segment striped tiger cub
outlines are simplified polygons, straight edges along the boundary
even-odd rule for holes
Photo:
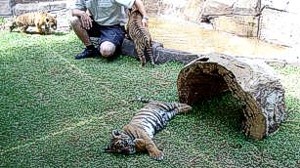
[[[163,152],[159,150],[152,139],[154,135],[165,127],[170,119],[179,113],[183,113],[187,112],[193,108],[187,104],[174,102],[170,103],[153,101],[147,104],[141,109],[138,112],[132,119],[129,124],[125,125],[122,130],[113,130],[111,140],[109,144],[105,150],[105,152],[112,153],[133,154],[137,152],[147,151],[151,157],[157,160],[163,160]]]
[[[152,52],[152,41],[150,33],[147,27],[142,26],[142,21],[143,17],[141,13],[134,7],[131,9],[129,9],[128,14],[129,17],[128,22],[126,28],[128,37],[133,40],[137,54],[141,63],[141,67],[145,65],[147,60],[145,55],[146,53],[150,60],[152,65],[154,65],[155,64]]]

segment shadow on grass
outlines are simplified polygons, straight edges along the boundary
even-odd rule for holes
[[[211,127],[222,134],[232,134],[232,136],[235,134],[242,134],[242,122],[244,118],[243,112],[242,110],[243,106],[243,102],[242,102],[235,98],[233,96],[229,91],[218,96],[206,101],[201,102],[194,106],[194,112],[197,116],[196,117],[203,122],[209,127]]]
[[[69,32],[53,32],[55,33],[51,33],[50,35],[61,36],[67,35]]]
[[[63,36],[68,34],[70,32],[55,32],[47,34],[41,34],[35,31],[30,31],[22,32],[18,30],[14,30],[16,31],[12,31],[11,33],[21,33],[31,35],[35,35],[48,36],[52,35],[59,36]]]

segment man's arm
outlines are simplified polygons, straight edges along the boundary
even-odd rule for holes
[[[134,4],[138,9],[143,16],[143,21],[142,19],[143,25],[143,26],[147,27],[148,25],[148,18],[143,2],[140,0],[135,0]]]
[[[88,30],[89,29],[92,27],[92,21],[88,13],[85,11],[78,9],[72,9],[72,16],[76,16],[80,18],[82,25],[83,28]]]

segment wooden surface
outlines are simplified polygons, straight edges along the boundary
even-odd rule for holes
[[[263,62],[254,61],[249,59],[236,59],[229,56],[217,54],[211,54],[206,56],[209,60],[207,61],[195,60],[184,67],[179,74],[177,82],[179,97],[180,101],[191,105],[205,99],[208,99],[221,93],[229,90],[237,98],[245,103],[243,114],[246,119],[243,123],[243,129],[245,134],[255,139],[261,139],[275,131],[279,128],[279,124],[283,121],[286,115],[285,109],[284,94],[285,92],[279,80],[270,67]]]

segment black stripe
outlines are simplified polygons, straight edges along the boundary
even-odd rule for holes
[[[152,123],[151,121],[149,121],[149,119],[151,120],[150,118],[145,118],[145,119],[147,122],[150,123],[155,132],[154,133],[155,134],[158,130],[156,129],[156,126],[158,124],[157,121],[154,121],[154,123]],[[153,120],[152,121],[153,121]]]
[[[155,115],[158,119],[159,123],[158,123],[161,129],[163,129],[163,128],[166,124],[164,121],[163,116],[160,115],[158,111],[157,113],[153,113],[153,115]],[[164,113],[164,112],[163,111],[163,113]]]
[[[148,116],[148,118],[149,118],[156,123],[160,125],[161,129],[164,125],[162,116],[158,114],[160,112],[152,111],[148,111],[150,112],[145,111],[138,114],[142,116],[136,117],[134,117],[134,119],[141,118],[143,116]],[[143,117],[144,120],[146,117]]]
[[[135,139],[135,136],[130,132],[132,131],[126,131],[127,134],[131,139]]]

